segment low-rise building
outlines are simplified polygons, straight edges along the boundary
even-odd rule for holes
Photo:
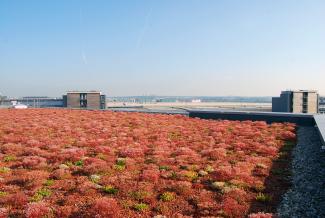
[[[282,91],[280,97],[273,97],[272,100],[272,112],[279,112],[300,113],[318,113],[319,101],[319,99],[317,91],[309,90],[298,90],[296,91]]]
[[[95,109],[105,109],[106,107],[106,96],[101,93],[102,92],[96,91],[68,91],[66,95],[63,96],[63,98],[64,106],[70,108],[76,108]]]

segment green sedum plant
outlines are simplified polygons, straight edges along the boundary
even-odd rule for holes
[[[3,197],[7,196],[7,192],[1,191],[0,192],[0,198]]]
[[[84,164],[83,160],[79,160],[74,163],[75,166],[80,166],[81,168]]]
[[[54,180],[53,179],[49,179],[45,181],[44,184],[46,186],[52,186],[54,184]]]
[[[114,165],[114,169],[118,171],[123,171],[125,168],[125,166],[123,165]]]
[[[103,186],[102,189],[105,193],[109,194],[113,194],[113,195],[118,193],[118,189],[110,185],[106,185],[108,186]]]
[[[161,194],[159,198],[161,198],[159,199],[165,202],[173,201],[175,198],[175,194],[172,192],[165,192]]]
[[[124,158],[117,158],[116,165],[123,166],[127,165],[126,164],[126,159]]]
[[[194,180],[198,178],[198,173],[194,171],[189,171],[185,172],[184,176],[192,180]]]
[[[149,206],[147,204],[143,203],[137,203],[133,205],[133,208],[138,211],[143,211],[149,209]]]
[[[213,172],[214,170],[214,169],[211,165],[207,165],[204,170],[209,173]]]
[[[140,191],[142,190],[138,191],[131,192],[131,194],[130,194],[132,198],[136,199],[134,200],[139,200],[139,201],[144,199],[150,196],[152,194],[146,191]]]
[[[159,166],[159,170],[166,170],[166,171],[170,170],[170,167],[168,166]]]
[[[267,203],[271,201],[272,200],[272,196],[271,196],[267,194],[261,193],[261,192],[257,194],[256,199],[256,200],[260,202]]]
[[[3,159],[4,163],[5,162],[15,161],[16,159],[16,157],[12,155],[6,155]]]
[[[115,170],[122,171],[125,169],[126,165],[126,159],[124,158],[117,158],[116,163],[113,167]]]
[[[0,167],[0,173],[6,173],[10,171],[11,169],[7,167]]]
[[[50,190],[47,188],[42,188],[40,189],[35,193],[31,199],[31,201],[36,202],[43,200],[43,198],[48,197],[52,194],[51,190]]]
[[[73,166],[74,164],[70,161],[66,161],[68,162],[63,163],[69,167]]]

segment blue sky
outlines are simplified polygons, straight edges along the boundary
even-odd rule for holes
[[[155,94],[160,95],[201,95],[218,96],[231,95],[254,96],[267,96],[278,95],[282,89],[315,89],[325,96],[325,0],[214,0],[162,0],[158,1],[126,0],[90,0],[86,1],[66,0],[31,0],[27,1],[0,0],[0,93],[10,96],[40,95],[59,96],[68,90],[100,90],[111,96]]]

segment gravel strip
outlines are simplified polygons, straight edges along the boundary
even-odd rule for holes
[[[292,186],[284,195],[281,203],[278,208],[278,215],[281,217],[321,217],[325,217],[325,151],[321,149],[321,143],[316,128],[312,127],[299,127],[298,132],[298,142],[296,146],[293,150],[292,171],[293,174],[292,179]]]

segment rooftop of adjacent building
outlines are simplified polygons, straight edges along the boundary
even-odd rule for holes
[[[94,90],[89,90],[91,91],[67,91],[67,94],[79,94],[83,93],[90,94],[102,94],[102,92]]]
[[[289,93],[307,93],[305,92],[310,93],[316,93],[317,95],[318,91],[316,90],[287,90],[285,91],[281,91],[282,94]]]

